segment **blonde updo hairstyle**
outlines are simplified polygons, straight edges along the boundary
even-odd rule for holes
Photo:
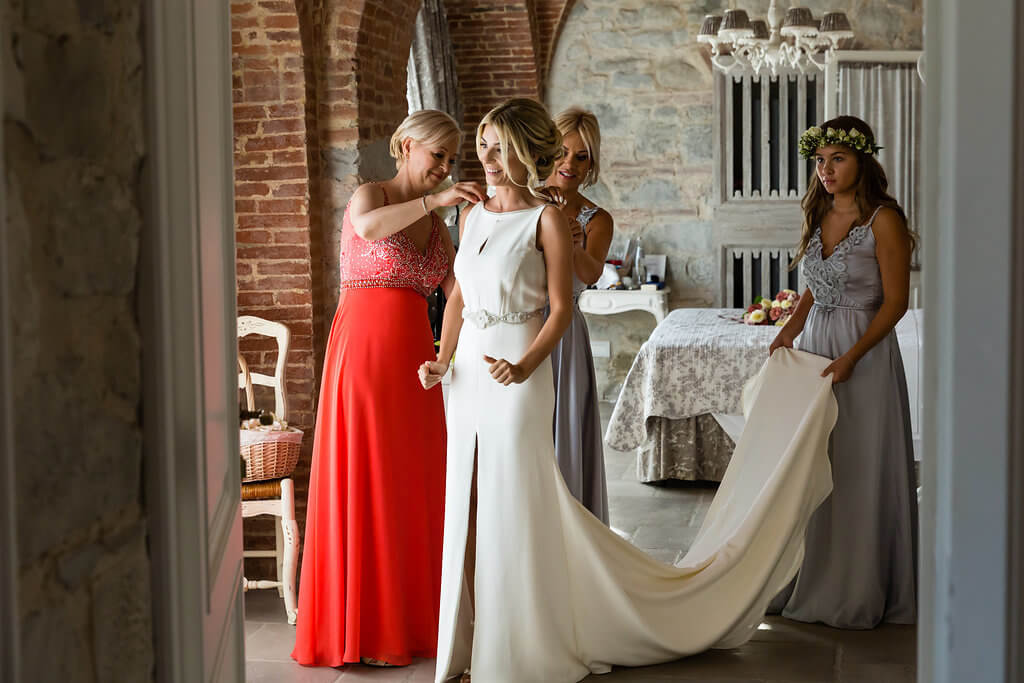
[[[459,125],[451,116],[444,112],[430,109],[426,109],[411,113],[405,118],[392,135],[390,142],[390,154],[396,161],[396,168],[400,170],[405,160],[404,152],[402,146],[405,139],[411,139],[423,145],[438,145],[454,136],[457,140],[455,149],[449,151],[453,154],[457,154],[461,144],[461,131]]]
[[[476,138],[479,147],[484,127],[488,125],[492,126],[500,143],[503,167],[507,170],[509,149],[513,149],[517,157],[526,167],[528,174],[526,189],[535,197],[548,201],[548,197],[540,193],[537,188],[553,171],[557,161],[562,155],[562,135],[543,105],[533,100],[524,98],[514,98],[499,105],[486,114],[478,126]]]
[[[591,162],[591,166],[581,185],[585,188],[593,185],[598,181],[600,165],[600,131],[598,121],[595,115],[591,112],[578,107],[571,107],[558,114],[554,119],[555,123],[563,137],[575,132],[579,134],[588,152]]]

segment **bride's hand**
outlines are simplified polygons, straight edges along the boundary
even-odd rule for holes
[[[421,384],[424,389],[429,389],[436,385],[443,377],[448,370],[448,366],[437,361],[425,361],[418,369],[418,374]]]
[[[529,374],[521,365],[509,363],[506,359],[495,359],[484,354],[483,359],[490,364],[490,374],[496,381],[506,386],[512,383],[521,383],[529,377]]]
[[[487,199],[486,190],[483,185],[477,182],[464,181],[455,184],[445,190],[432,195],[427,195],[426,200],[431,209],[444,206],[454,206],[464,201],[474,204]]]

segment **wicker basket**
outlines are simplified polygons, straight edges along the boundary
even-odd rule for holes
[[[240,429],[240,446],[241,456],[245,462],[245,475],[242,481],[249,482],[283,478],[289,476],[295,467],[299,457],[303,431],[290,427],[285,431],[265,431],[257,429]]]

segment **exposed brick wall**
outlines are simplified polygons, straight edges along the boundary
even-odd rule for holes
[[[238,312],[285,323],[292,333],[286,375],[289,422],[305,432],[302,454],[294,475],[296,483],[296,515],[303,530],[313,436],[315,399],[318,378],[314,349],[314,300],[311,231],[319,221],[319,212],[310,212],[310,156],[316,164],[315,137],[308,132],[310,82],[307,76],[311,59],[304,49],[295,0],[246,2],[232,1],[233,82]],[[239,344],[251,368],[272,375],[276,358],[276,341],[265,338],[247,338]],[[274,520],[266,516],[244,520],[246,548],[272,548],[274,544]],[[256,577],[273,575],[273,560],[246,560],[248,575]],[[257,407],[273,409],[273,397],[270,391],[257,391]]]
[[[321,5],[322,44],[317,48],[318,92],[318,122],[323,166],[321,170],[323,222],[322,239],[325,325],[330,325],[338,300],[338,256],[343,213],[348,200],[360,182],[390,178],[396,169],[388,153],[389,137],[408,112],[406,96],[407,66],[415,18],[423,0],[317,0]]]
[[[463,178],[469,180],[483,180],[483,173],[475,153],[475,129],[480,120],[491,108],[511,97],[540,98],[540,74],[537,48],[536,21],[532,7],[535,0],[518,0],[507,2],[496,0],[448,0],[446,7],[464,113]]]
[[[542,92],[547,84],[550,71],[552,55],[568,15],[577,0],[534,0],[537,20],[536,25],[538,60],[540,76],[540,85]]]
[[[302,46],[303,68],[305,75],[305,104],[306,154],[308,174],[308,198],[310,269],[312,283],[314,363],[314,375],[318,388],[323,365],[323,356],[327,335],[325,327],[323,257],[323,206],[321,198],[321,179],[322,163],[320,152],[318,122],[318,94],[317,61],[318,47],[322,42],[322,33],[320,0],[296,0]]]

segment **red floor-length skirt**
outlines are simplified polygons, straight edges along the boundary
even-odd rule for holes
[[[425,298],[411,289],[368,288],[343,290],[328,342],[317,417],[302,562],[294,659],[306,666],[337,666],[370,657],[396,664],[408,664],[412,657],[435,658],[441,572],[446,442],[441,386],[424,391],[416,375],[419,364],[435,356]]]

